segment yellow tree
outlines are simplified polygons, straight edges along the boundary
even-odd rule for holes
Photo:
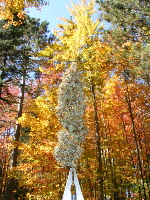
[[[103,117],[105,122],[104,143],[105,161],[106,165],[107,185],[106,189],[108,193],[111,198],[117,199],[121,196],[130,196],[132,195],[135,199],[139,194],[139,198],[141,198],[142,191],[145,186],[145,192],[148,192],[148,183],[147,179],[148,175],[148,162],[147,157],[149,150],[147,143],[148,138],[147,125],[148,118],[147,113],[148,107],[148,96],[144,95],[148,93],[148,87],[146,84],[138,82],[132,82],[128,83],[128,94],[126,88],[126,84],[122,76],[114,75],[106,82],[104,89],[102,107]],[[143,181],[145,182],[144,187],[143,186]],[[130,105],[128,97],[130,99]]]
[[[141,125],[138,124],[144,124],[141,126],[146,127],[147,123],[144,118],[140,117],[139,119],[140,114],[138,114],[146,111],[142,110],[148,110],[147,103],[149,101],[148,88],[149,87],[146,80],[144,78],[143,80],[138,77],[137,69],[139,68],[140,64],[140,60],[136,60],[136,54],[134,57],[133,52],[134,52],[133,43],[129,41],[125,43],[120,47],[122,48],[118,47],[118,51],[115,56],[114,62],[116,62],[116,69],[115,75],[116,73],[119,77],[121,83],[122,81],[122,90],[124,90],[124,100],[126,104],[129,114],[131,130],[131,132],[133,135],[133,140],[132,142],[135,147],[136,151],[135,158],[136,159],[138,168],[137,173],[139,175],[137,179],[137,184],[139,184],[139,196],[143,196],[145,200],[146,199],[147,199],[149,187],[149,183],[147,181],[147,177],[144,175],[147,174],[145,167],[149,163],[145,164],[142,164],[147,160],[149,162],[144,156],[147,157],[148,151],[145,154],[146,142],[143,146],[142,142],[142,137],[144,136],[145,140],[147,140],[147,134],[146,132],[145,136],[143,134],[145,132],[143,128],[139,128]],[[138,42],[134,44],[139,47],[139,42]],[[146,112],[145,115],[147,120],[148,120]],[[139,113],[138,109],[141,110]]]
[[[111,67],[112,66],[108,67],[107,62],[106,55],[110,52],[110,48],[104,43],[102,43],[100,36],[101,31],[103,28],[98,19],[94,22],[92,18],[95,13],[95,1],[93,0],[90,1],[82,0],[81,4],[76,5],[72,3],[72,9],[68,8],[72,16],[72,19],[68,20],[64,18],[62,19],[63,23],[58,25],[60,29],[59,31],[55,31],[56,41],[52,45],[48,45],[44,50],[39,53],[40,55],[49,57],[49,63],[55,63],[56,69],[61,69],[62,71],[66,68],[70,67],[72,62],[76,62],[78,69],[84,76],[85,87],[85,91],[87,96],[87,104],[90,104],[93,108],[93,118],[91,119],[94,123],[94,129],[96,144],[97,172],[97,176],[98,182],[97,182],[99,194],[99,198],[104,199],[103,187],[103,166],[102,157],[101,136],[100,123],[98,117],[98,113],[97,102],[100,98],[101,89],[102,89],[104,81]]]
[[[56,145],[57,140],[56,135],[60,128],[60,125],[56,117],[55,112],[55,108],[57,104],[57,82],[58,76],[56,75],[52,78],[52,68],[48,69],[51,71],[50,80],[46,79],[46,85],[43,86],[45,90],[45,94],[35,99],[31,99],[26,107],[25,111],[23,115],[19,120],[18,123],[22,125],[22,129],[21,138],[19,144],[20,155],[19,158],[19,164],[14,173],[19,180],[19,187],[23,187],[27,188],[27,197],[34,199],[62,199],[62,192],[64,189],[65,179],[67,174],[67,170],[63,169],[63,170],[59,167],[54,157],[54,148]],[[44,68],[43,71],[44,74]]]
[[[84,77],[86,99],[87,101],[86,122],[89,132],[86,142],[83,146],[84,146],[85,151],[79,162],[77,170],[81,170],[79,174],[82,179],[81,181],[83,190],[86,195],[86,198],[104,199],[104,193],[106,197],[117,199],[122,198],[126,195],[126,187],[130,190],[141,172],[142,187],[145,188],[142,174],[143,172],[141,168],[142,148],[144,148],[147,152],[147,146],[138,139],[140,134],[134,128],[136,120],[138,120],[131,115],[136,115],[137,110],[133,111],[133,97],[134,91],[130,93],[129,89],[139,84],[132,79],[132,84],[127,80],[132,78],[126,74],[130,73],[135,66],[131,66],[130,62],[132,58],[130,57],[126,58],[126,49],[131,50],[130,42],[128,42],[121,47],[116,55],[111,55],[111,49],[101,40],[100,35],[102,28],[100,25],[100,21],[93,22],[92,17],[94,13],[94,1],[88,1],[82,0],[82,4],[76,5],[72,4],[73,9],[69,9],[72,16],[71,20],[63,19],[63,24],[58,25],[61,31],[55,31],[56,41],[52,44],[47,46],[39,55],[50,57],[48,63],[55,63],[54,69],[63,71],[70,66],[72,62],[76,62],[78,69]],[[136,159],[139,160],[137,177],[133,180],[133,184],[130,184],[130,181],[132,173],[136,173],[132,166],[134,163],[135,155],[133,156],[131,151],[127,151],[130,147],[138,152]],[[118,85],[120,85],[123,97],[117,98]],[[123,112],[124,110],[127,112],[127,120],[121,118],[122,114],[126,117]],[[115,90],[110,90],[114,87],[110,87],[114,78],[114,86]],[[110,86],[109,94],[104,90]],[[84,188],[87,186],[90,188],[87,193]],[[89,174],[91,175],[87,180],[86,176]],[[135,126],[140,126],[138,122]],[[130,127],[130,131],[125,130]],[[110,102],[109,95],[112,97]],[[122,81],[117,81],[117,78]],[[115,119],[118,119],[117,124]],[[130,136],[133,139],[130,141]],[[129,160],[133,158],[132,162]]]
[[[7,23],[6,28],[9,23],[10,24],[17,25],[21,24],[21,21],[24,17],[25,12],[25,8],[32,7],[40,8],[42,5],[46,5],[47,3],[47,1],[43,0],[0,0],[0,18],[6,20],[8,20],[8,24]]]

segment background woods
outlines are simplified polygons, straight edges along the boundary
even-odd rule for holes
[[[149,42],[150,5],[149,1],[133,0],[124,1],[110,0],[101,1],[83,0],[77,4],[72,4],[72,8],[68,8],[72,19],[63,18],[54,34],[49,34],[48,27],[48,22],[42,22],[38,19],[32,18],[24,13],[25,6],[38,6],[47,3],[43,1],[22,1],[16,1],[17,7],[10,1],[2,1],[0,13],[4,18],[0,22],[0,132],[0,200],[7,200],[38,200],[55,200],[62,199],[69,168],[60,166],[55,157],[54,152],[60,138],[57,133],[62,130],[61,117],[56,115],[59,101],[58,92],[62,86],[62,76],[70,69],[74,62],[83,88],[85,103],[85,111],[80,121],[84,120],[87,131],[85,141],[80,145],[83,150],[80,158],[76,160],[76,167],[83,195],[85,200],[123,200],[127,199],[146,200],[150,199],[150,182],[149,165],[150,159],[149,110],[149,57],[150,53]],[[104,26],[105,21],[109,22],[109,28]],[[95,16],[95,4],[98,9]],[[67,90],[62,94],[67,96]]]

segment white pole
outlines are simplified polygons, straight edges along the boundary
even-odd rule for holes
[[[70,200],[70,199],[72,200],[71,198],[75,198],[73,200],[80,200],[84,200],[80,186],[76,172],[77,171],[73,168],[71,168],[69,173],[68,178],[65,189],[62,200]],[[74,172],[74,184],[76,187],[76,195],[73,195],[73,197],[70,190],[72,183],[72,175],[73,173],[71,172]]]
[[[77,200],[76,187],[74,180],[74,168],[72,168],[72,184],[70,189],[71,193],[71,200]]]

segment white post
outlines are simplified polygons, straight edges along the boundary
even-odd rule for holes
[[[69,173],[68,178],[65,189],[62,200],[84,200],[80,186],[76,172],[77,171],[73,168],[71,168]],[[72,184],[74,184],[76,188],[76,190],[74,194],[71,194],[71,189],[70,191]],[[74,190],[73,191],[74,193]]]
[[[71,193],[71,200],[77,200],[76,187],[74,180],[74,168],[72,168],[72,184],[70,189]]]

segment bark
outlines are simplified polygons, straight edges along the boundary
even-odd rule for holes
[[[123,129],[124,131],[127,143],[130,144],[129,140],[128,139],[126,130],[125,123],[123,117],[123,115],[121,115]],[[135,165],[133,157],[132,148],[128,148],[130,149],[130,153],[131,163],[133,166]],[[139,185],[138,191],[140,200],[141,200],[142,196],[141,198],[141,188]],[[138,173],[136,170],[136,178],[137,184],[139,182],[138,177]],[[129,191],[129,187],[128,185],[128,189]]]
[[[115,190],[114,194],[113,192],[114,200],[119,200],[119,198],[118,186],[115,170],[114,157],[111,157],[110,149],[108,146],[108,161],[110,166],[111,174],[111,178],[113,186],[113,187]],[[109,135],[110,133],[109,120],[108,122],[108,127]],[[111,139],[110,137],[110,142],[112,142]],[[108,138],[107,136],[106,138]]]
[[[99,123],[98,116],[98,112],[96,102],[95,88],[92,78],[91,80],[91,90],[93,99],[94,115],[95,128],[96,134],[97,151],[97,155],[98,167],[97,171],[98,173],[98,185],[100,194],[98,198],[98,200],[104,200],[104,184],[103,177],[102,160],[102,150],[101,146],[100,133]]]
[[[9,100],[5,98],[3,98],[3,90],[4,86],[7,92],[7,86],[3,83],[4,82],[2,81],[7,82],[3,80],[7,77],[5,77],[5,72],[4,68],[6,67],[7,59],[7,52],[6,52],[3,62],[3,66],[1,70],[0,77],[0,100],[1,100],[6,103],[9,104],[11,103],[10,100]]]
[[[21,126],[22,125],[18,124],[16,126],[15,141],[15,145],[13,153],[12,163],[12,167],[16,167],[17,165],[17,161],[19,153],[18,144],[20,136]],[[18,114],[17,118],[21,117],[22,116],[23,106],[25,91],[25,70],[24,70],[22,79],[21,92],[20,101],[18,107]],[[7,188],[6,193],[5,200],[12,200],[14,185],[15,178],[12,178],[8,180]]]
[[[140,152],[138,143],[138,139],[135,125],[133,113],[132,109],[131,100],[130,98],[128,86],[126,81],[125,79],[126,89],[126,93],[125,95],[127,103],[130,116],[132,128],[134,139],[135,144],[136,148],[138,163],[138,165],[140,173],[141,183],[143,191],[143,194],[144,200],[147,200],[146,191],[144,183],[144,179],[143,172],[142,164],[140,156]]]

